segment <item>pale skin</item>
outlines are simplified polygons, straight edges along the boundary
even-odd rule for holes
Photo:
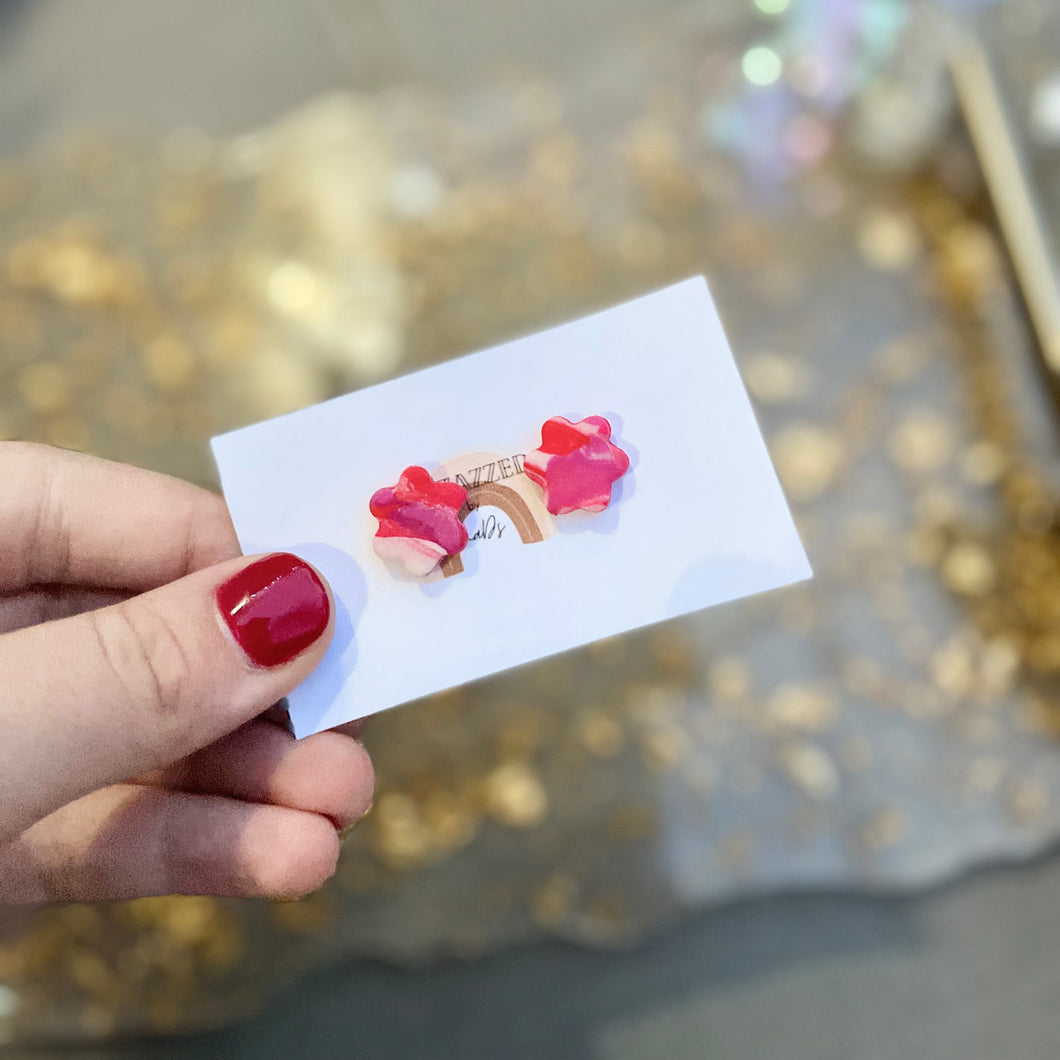
[[[242,557],[225,503],[213,493],[161,475],[47,447],[11,442],[0,447],[0,902],[97,900],[172,893],[294,897],[316,889],[335,871],[340,831],[357,821],[372,803],[373,777],[370,758],[353,735],[332,730],[297,741],[271,716],[262,716],[311,672],[327,648],[332,628],[293,661],[268,670],[251,664],[217,614],[215,587],[252,560]]]

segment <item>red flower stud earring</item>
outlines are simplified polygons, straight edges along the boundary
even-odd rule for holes
[[[611,424],[602,416],[590,416],[574,424],[560,415],[549,419],[542,427],[542,445],[525,456],[524,467],[527,476],[543,489],[545,506],[552,515],[561,515],[581,509],[591,512],[601,512],[610,504],[613,483],[626,473],[629,467],[629,456],[611,441]]]
[[[373,543],[375,552],[382,558],[400,561],[409,573],[418,576],[429,574],[446,556],[459,553],[468,543],[468,532],[459,516],[468,499],[467,490],[458,484],[449,482],[436,482],[424,468],[412,465],[403,471],[396,486],[383,488],[374,493],[370,501],[370,512],[380,521]]]

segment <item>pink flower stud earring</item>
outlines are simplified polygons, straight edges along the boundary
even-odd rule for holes
[[[527,476],[543,489],[545,506],[552,515],[561,515],[580,509],[592,512],[601,512],[610,504],[613,484],[629,470],[629,456],[611,441],[611,424],[602,416],[590,416],[576,423],[556,415],[542,425],[542,446],[525,455],[524,468]]]
[[[459,553],[468,543],[468,531],[459,517],[468,499],[467,490],[461,485],[450,482],[436,482],[424,468],[412,465],[403,471],[396,486],[383,488],[374,493],[370,501],[370,512],[380,521],[373,543],[374,551],[382,558],[400,562],[411,575],[422,576],[429,574],[447,556]]]

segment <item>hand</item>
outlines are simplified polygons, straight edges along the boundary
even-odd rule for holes
[[[294,559],[243,558],[223,499],[175,479],[59,450],[19,442],[0,444],[0,901],[94,900],[172,893],[295,896],[315,889],[334,871],[339,849],[337,830],[356,821],[370,805],[374,778],[367,754],[354,738],[331,731],[296,741],[280,724],[261,716],[313,670],[331,639],[334,610],[329,591],[310,566]]]

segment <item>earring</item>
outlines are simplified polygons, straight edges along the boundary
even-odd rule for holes
[[[602,416],[590,416],[576,423],[556,415],[542,425],[542,445],[526,455],[523,462],[526,475],[543,490],[546,508],[553,515],[563,515],[580,509],[592,512],[602,512],[610,504],[613,484],[629,470],[628,454],[610,441],[611,424]]]
[[[421,576],[429,574],[445,557],[462,552],[468,541],[468,532],[459,515],[468,501],[467,489],[453,482],[436,482],[424,468],[412,465],[403,471],[396,486],[383,488],[374,493],[370,501],[370,512],[380,521],[373,543],[374,551],[383,559],[399,561],[411,575]]]

